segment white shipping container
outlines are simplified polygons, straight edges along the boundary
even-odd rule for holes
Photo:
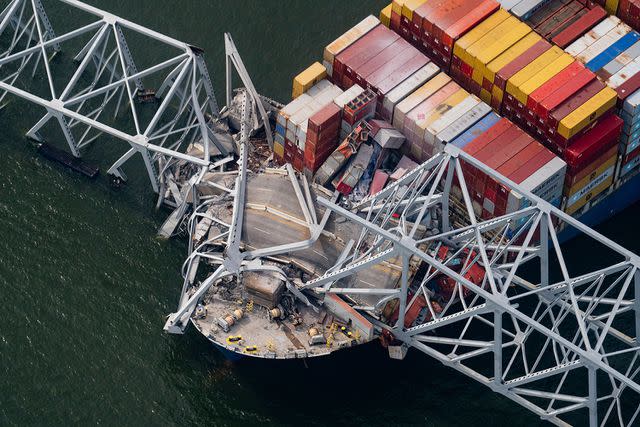
[[[306,106],[313,98],[306,94],[303,94],[297,98],[287,105],[281,109],[278,115],[277,121],[281,126],[286,127],[287,125],[287,120],[293,115]]]
[[[334,98],[333,102],[340,108],[343,109],[345,106],[347,104],[360,95],[366,90],[360,86],[356,84],[341,94]]]
[[[612,76],[607,80],[607,85],[612,88],[615,89],[628,80],[629,77],[634,75],[640,71],[640,58],[637,59],[623,67],[622,69]]]
[[[579,54],[576,58],[584,63],[588,62],[597,56],[602,53],[617,41],[623,37],[623,36],[631,31],[630,27],[624,24],[620,24],[601,38],[599,39],[585,50]]]
[[[429,93],[428,96],[410,96],[396,105],[393,116],[393,126],[401,130],[405,122],[406,116],[415,108],[431,96],[434,93]]]
[[[313,98],[317,97],[319,94],[333,86],[333,84],[327,80],[323,79],[310,88],[306,93]]]
[[[519,3],[523,0],[499,0],[499,2],[503,9],[509,11]]]
[[[469,95],[461,102],[453,107],[430,125],[426,130],[425,135],[425,141],[427,145],[435,149],[436,145],[435,138],[437,134],[445,129],[472,109],[482,101],[474,95]]]
[[[620,19],[614,16],[610,16],[601,22],[572,44],[565,49],[565,52],[575,57],[578,55],[614,28],[621,23]]]
[[[603,67],[603,71],[607,72],[608,74],[612,75],[616,73],[622,68],[637,58],[640,54],[640,40],[619,55],[613,60]]]
[[[449,143],[461,134],[465,132],[492,111],[491,107],[485,103],[481,102],[466,113],[441,132],[436,135],[436,148],[440,147],[442,150],[445,144]]]
[[[434,63],[430,62],[405,80],[388,93],[383,100],[383,109],[391,121],[392,119],[395,106],[421,86],[439,73],[440,69]]]
[[[634,123],[639,119],[638,115],[640,114],[640,89],[626,99],[623,105],[623,111],[632,117],[633,117]]]
[[[537,170],[530,176],[519,184],[521,187],[537,195],[547,193],[546,201],[551,202],[561,196],[566,170],[566,163],[556,156],[548,163]],[[507,207],[507,213],[515,212],[523,207],[523,196],[512,190],[508,196]],[[558,189],[549,194],[549,189]]]
[[[328,76],[332,77],[333,75],[333,64],[325,60],[323,60],[322,63],[325,68],[326,68]]]
[[[526,20],[531,14],[534,11],[540,7],[549,0],[522,0],[517,4],[510,9],[510,12],[517,17],[521,19]]]

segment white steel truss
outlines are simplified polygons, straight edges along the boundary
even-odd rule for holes
[[[223,195],[195,204],[188,231],[197,233],[197,221],[203,218],[217,223],[220,233],[195,246],[192,238],[183,271],[185,277],[178,310],[169,317],[164,329],[177,334],[184,330],[198,301],[216,281],[226,276],[238,276],[244,271],[272,271],[274,267],[261,265],[260,259],[310,248],[324,231],[329,217],[333,215],[360,227],[360,238],[348,242],[336,265],[299,286],[287,280],[287,289],[307,305],[320,304],[327,293],[339,294],[377,326],[379,333],[393,338],[392,348],[416,348],[511,399],[554,424],[629,425],[638,423],[640,409],[639,348],[640,313],[637,296],[640,291],[640,258],[451,146],[379,193],[352,206],[338,203],[338,198],[313,197],[308,183],[287,169],[311,236],[307,241],[250,251],[242,246],[245,201],[250,113],[256,107],[264,124],[268,122],[265,111],[229,35],[225,36],[227,55],[227,107],[231,100],[231,72],[234,65],[244,83],[239,144],[230,146],[215,135],[220,112],[201,50],[75,0],[57,0],[63,5],[86,16],[57,34],[41,0],[11,0],[0,14],[0,104],[10,93],[44,108],[44,116],[27,134],[37,140],[41,129],[52,120],[59,125],[70,151],[77,156],[102,133],[128,144],[128,149],[108,172],[124,178],[121,166],[140,152],[154,190],[161,191],[163,171],[179,160],[197,166],[187,188],[192,192],[217,155],[226,163],[232,150],[239,152],[238,170],[231,173],[229,184],[215,184]],[[503,216],[481,219],[468,186],[468,165],[482,172],[520,199],[521,209]],[[399,286],[393,289],[361,288],[353,279],[359,272],[395,258],[402,273]],[[566,262],[580,254],[568,253],[561,247],[562,231],[575,230],[599,246],[598,257],[585,257],[589,262]],[[164,46],[167,56],[147,64],[133,53],[129,37],[139,37]],[[208,207],[221,201],[232,202],[233,212],[229,224],[209,214]],[[449,296],[437,300],[430,283],[439,276],[450,280],[454,285]],[[193,280],[201,258],[217,268],[200,284]],[[420,298],[425,301],[424,313],[407,325],[408,313]],[[473,283],[468,274],[477,265],[484,271],[481,283]],[[57,53],[68,50],[74,53],[75,67]],[[42,87],[26,87],[27,76],[38,77]],[[398,318],[392,321],[387,308],[397,308]]]
[[[382,191],[349,208],[320,196],[313,200],[300,189],[299,204],[306,209],[307,224],[312,236],[309,241],[273,248],[227,254],[232,245],[221,240],[233,229],[236,236],[243,236],[239,223],[213,238],[190,250],[190,255],[184,266],[185,279],[179,311],[171,315],[164,329],[174,333],[182,333],[196,304],[219,278],[255,269],[261,256],[281,255],[309,247],[323,230],[330,214],[359,225],[362,235],[348,245],[335,266],[295,289],[301,299],[321,303],[325,293],[339,294],[376,325],[381,333],[389,332],[401,352],[410,347],[418,349],[518,403],[555,425],[610,425],[631,426],[638,422],[640,395],[640,346],[637,341],[640,324],[640,312],[636,296],[640,290],[640,258],[451,146]],[[467,184],[469,164],[523,198],[522,209],[500,217],[480,219]],[[358,288],[354,275],[394,258],[403,271],[399,286],[394,289]],[[598,246],[598,254],[589,258],[594,265],[565,261],[583,254],[566,253],[560,245],[561,230],[574,229]],[[437,275],[451,279],[455,285],[449,298],[437,300],[428,283]],[[201,284],[192,284],[194,259],[206,259],[218,269]],[[405,324],[405,317],[418,298],[424,298],[428,311],[411,324]],[[485,276],[481,284],[472,282],[467,273],[474,265],[481,266]],[[391,304],[398,308],[397,321],[390,321],[383,312]],[[325,211],[321,222],[311,214],[315,204]],[[192,232],[197,218],[205,215],[205,204],[192,216]],[[436,255],[442,246],[452,249],[446,257]],[[416,259],[421,263],[420,273],[409,269]],[[454,268],[451,263],[462,258],[464,263]],[[581,271],[571,271],[569,264]],[[232,198],[233,188],[226,193]]]
[[[37,140],[41,139],[39,131],[52,120],[58,123],[71,153],[78,157],[85,147],[104,134],[126,143],[129,149],[109,168],[109,173],[125,179],[121,166],[138,153],[142,156],[153,190],[159,192],[162,170],[176,161],[185,161],[201,167],[208,166],[213,156],[226,156],[236,149],[233,145],[225,144],[216,136],[215,123],[220,113],[209,74],[200,49],[161,34],[76,0],[57,0],[55,6],[64,9],[69,16],[64,23],[73,22],[72,28],[64,28],[63,34],[56,33],[41,0],[11,0],[0,14],[0,102],[4,101],[8,92],[43,108],[45,115],[26,135]],[[162,55],[140,58],[148,44],[154,46]],[[129,43],[131,37],[144,48],[135,51]],[[189,150],[195,142],[201,146],[201,150]],[[38,88],[34,81],[46,81],[44,87]],[[76,56],[57,55],[64,50]]]

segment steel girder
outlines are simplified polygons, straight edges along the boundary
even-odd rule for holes
[[[636,294],[640,289],[639,258],[454,147],[446,147],[443,152],[379,194],[365,199],[351,211],[321,198],[317,202],[334,213],[362,226],[362,237],[352,250],[353,263],[342,266],[333,291],[344,295],[383,329],[388,329],[403,346],[416,348],[518,403],[554,424],[633,425],[638,421],[640,397],[640,354],[637,340],[640,315]],[[398,296],[380,296],[377,303],[358,301],[359,290],[347,287],[349,274],[384,260],[389,252],[399,253],[402,272]],[[466,185],[471,167],[480,170],[509,190],[524,197],[521,210],[501,217],[479,220],[473,196]],[[558,229],[573,228],[596,245],[601,266],[566,261],[567,257],[576,258],[576,253],[565,253],[559,242]],[[454,297],[441,303],[441,309],[434,310],[432,302],[434,295],[426,285],[435,275],[444,275],[456,281]],[[424,320],[405,327],[405,315],[418,297],[424,297],[429,311]],[[398,322],[390,325],[380,321],[382,308],[394,299],[399,307]],[[481,287],[473,283],[464,275],[473,263],[480,263],[486,274]],[[422,277],[411,276],[407,266],[411,260],[419,260],[427,269]],[[454,270],[447,264],[462,252],[467,254],[462,270]],[[435,254],[442,244],[454,249],[454,254],[440,260]],[[336,282],[335,271],[315,279],[315,283]],[[459,201],[456,212],[464,217],[451,215],[453,201]],[[378,242],[373,251],[361,242]],[[435,196],[440,202],[438,208],[428,204]],[[426,226],[422,233],[416,231],[421,224]]]
[[[322,197],[310,202],[301,194],[298,198],[302,208],[313,209],[314,203],[326,212],[318,225],[310,215],[305,215],[313,240],[324,228],[330,214],[360,226],[360,238],[347,244],[336,265],[321,275],[297,287],[287,283],[300,299],[313,296],[321,301],[324,293],[340,294],[382,331],[388,329],[404,348],[414,347],[516,402],[553,424],[632,425],[637,421],[640,384],[637,378],[640,366],[637,336],[640,320],[636,294],[640,289],[639,258],[452,146],[443,151],[384,190],[348,209]],[[194,307],[215,279],[195,285],[187,273],[195,258],[208,256],[209,262],[220,267],[216,274],[237,275],[243,271],[261,269],[260,257],[282,254],[306,247],[314,241],[251,252],[227,253],[228,244],[219,240],[230,235],[225,227],[215,246],[205,242],[185,261],[185,279],[179,311],[171,316],[164,329],[181,334]],[[467,182],[469,167],[480,170],[522,198],[521,209],[503,216],[479,220]],[[578,254],[564,252],[557,235],[562,228],[573,228],[598,245],[599,266],[570,263],[565,260]],[[403,273],[394,289],[359,288],[355,275],[382,263],[394,263]],[[455,280],[454,295],[437,310],[432,305],[434,294],[426,285],[438,274]],[[405,315],[420,296],[426,300],[429,313],[416,323],[405,326]],[[477,263],[485,270],[484,282],[478,287],[465,276],[471,265]],[[391,325],[383,312],[390,303],[399,307],[398,321]],[[454,271],[449,264],[456,256],[466,253],[464,265]],[[453,250],[444,260],[434,255],[443,244]],[[417,274],[416,264],[422,266],[422,275]],[[241,226],[235,235],[242,237]]]
[[[52,119],[58,123],[71,153],[79,157],[83,149],[103,133],[125,143],[130,147],[108,172],[125,179],[121,166],[137,153],[141,154],[154,191],[159,192],[162,171],[159,167],[164,167],[174,161],[185,161],[201,167],[208,166],[212,155],[228,155],[231,148],[217,141],[213,126],[220,113],[209,74],[201,50],[76,0],[57,0],[56,8],[64,8],[68,18],[63,24],[74,23],[61,34],[56,33],[41,0],[11,0],[0,15],[0,103],[10,93],[44,108],[46,114],[26,135],[37,140],[41,139],[39,131]],[[143,56],[146,46],[136,49],[128,42],[133,37],[138,44],[154,46],[165,56],[162,60]],[[46,82],[45,87],[24,84],[28,77]],[[195,152],[188,150],[194,142],[203,148]],[[145,97],[155,102],[151,106],[138,101]],[[66,49],[76,56],[54,55]],[[144,92],[150,87],[158,88],[157,92]]]

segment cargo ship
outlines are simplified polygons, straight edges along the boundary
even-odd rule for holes
[[[286,247],[294,242],[312,242],[302,250],[264,256],[260,272],[223,278],[219,270],[208,277],[206,286],[185,286],[187,296],[200,298],[189,320],[211,341],[230,355],[280,359],[321,356],[378,338],[395,350],[393,335],[381,325],[394,326],[399,320],[397,301],[384,303],[361,295],[350,299],[313,289],[311,283],[346,262],[341,253],[350,251],[348,240],[361,241],[353,224],[335,219],[312,201],[322,196],[350,208],[394,187],[448,147],[455,147],[530,193],[588,225],[597,225],[640,199],[640,36],[629,26],[594,3],[575,1],[499,3],[494,0],[446,0],[395,0],[376,17],[370,15],[325,47],[323,57],[293,79],[292,99],[277,115],[271,167],[250,178],[244,222],[251,226],[241,243],[253,253],[262,247]],[[467,162],[462,165],[466,183],[449,183],[454,205],[464,206],[463,193],[469,192],[474,217],[485,222],[527,209],[530,199]],[[414,295],[403,324],[407,329],[434,318],[453,304],[465,304],[466,294],[452,290],[460,286],[441,275],[429,280],[429,300]],[[487,279],[477,271],[477,253],[440,246],[425,245],[424,252],[445,263],[459,263],[468,280],[481,288]],[[391,258],[376,272],[359,273],[350,280],[370,284],[374,293],[387,293],[400,286],[400,260]],[[233,222],[228,206],[207,205],[194,216],[193,227],[199,230],[192,246],[211,244],[212,216],[220,225]],[[510,222],[502,238],[519,238],[530,224],[523,217]],[[412,284],[425,279],[424,264],[408,265]],[[577,230],[557,228],[559,241],[571,239]],[[215,187],[230,187],[223,175]],[[170,319],[167,329],[174,328],[176,319]]]

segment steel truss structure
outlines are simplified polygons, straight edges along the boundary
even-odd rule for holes
[[[159,192],[165,170],[177,161],[185,161],[205,168],[216,155],[226,156],[237,150],[233,144],[225,144],[216,132],[216,122],[220,115],[211,80],[202,54],[202,50],[75,0],[58,0],[55,6],[63,9],[66,17],[64,23],[73,22],[74,26],[58,35],[41,0],[11,0],[0,15],[0,101],[4,101],[8,92],[44,108],[45,114],[26,135],[40,141],[40,130],[50,121],[57,122],[72,154],[79,157],[85,148],[103,134],[124,142],[129,149],[108,169],[110,174],[126,179],[121,167],[136,154],[141,154],[154,191]],[[63,49],[76,55],[70,58],[60,54]],[[47,83],[40,88],[35,85],[38,81]],[[128,42],[134,38],[137,50]],[[193,150],[193,143],[199,144],[200,150]]]
[[[375,196],[347,208],[323,197],[311,198],[308,187],[296,190],[311,236],[311,240],[255,252],[238,250],[238,239],[242,238],[241,217],[244,179],[239,174],[234,187],[226,190],[226,197],[235,199],[233,224],[217,224],[223,234],[191,248],[183,269],[185,279],[179,310],[170,316],[164,329],[173,333],[182,333],[196,304],[219,279],[261,269],[261,258],[294,252],[311,246],[323,231],[330,214],[360,226],[360,238],[349,243],[335,266],[294,290],[302,300],[320,302],[327,293],[339,294],[383,331],[388,330],[400,343],[393,347],[402,358],[407,348],[417,349],[511,399],[556,425],[633,425],[638,422],[640,387],[640,347],[637,341],[640,317],[636,295],[640,292],[640,258],[451,146]],[[480,170],[522,199],[522,210],[488,220],[479,220],[467,184],[469,167]],[[576,264],[582,271],[570,271],[566,259],[579,254],[566,254],[560,244],[559,229],[574,229],[596,246],[601,265]],[[397,289],[374,289],[354,286],[357,273],[393,259],[403,274]],[[434,294],[426,284],[439,273],[455,281],[454,297],[434,309]],[[429,312],[418,322],[405,327],[405,315],[420,296],[425,298]],[[201,258],[218,267],[215,272],[199,285],[193,285],[193,270]],[[481,286],[472,283],[464,274],[474,264],[481,265],[486,273]],[[399,305],[399,318],[395,324],[386,323],[381,313],[390,302]],[[190,223],[193,236],[198,220],[207,216],[208,201],[196,210]],[[445,260],[434,255],[442,244],[453,249]],[[408,268],[415,259],[423,263],[423,275],[417,275]],[[455,269],[449,264],[464,252],[465,264]],[[320,219],[316,215],[315,206],[325,211]],[[220,247],[220,238],[227,238],[226,247]]]
[[[195,173],[186,181],[190,192],[210,168],[227,162],[232,151],[238,154],[238,170],[230,173],[230,185],[211,183],[223,194],[195,203],[189,225],[192,236],[198,232],[196,222],[204,218],[216,223],[220,233],[195,247],[191,238],[178,311],[170,315],[164,329],[182,334],[198,302],[219,279],[249,271],[274,271],[260,259],[309,248],[323,233],[331,216],[358,226],[360,237],[347,243],[335,266],[297,287],[287,280],[288,290],[307,305],[321,304],[325,294],[339,294],[382,331],[394,336],[393,354],[401,356],[412,347],[467,375],[557,425],[581,424],[626,426],[640,422],[640,359],[639,330],[640,258],[451,146],[379,193],[352,206],[315,195],[306,180],[287,170],[310,232],[309,240],[253,251],[243,250],[242,239],[246,201],[248,141],[253,116],[267,123],[266,112],[229,35],[225,35],[227,57],[227,108],[231,102],[231,75],[234,66],[247,88],[241,95],[241,129],[235,145],[226,144],[215,128],[221,115],[201,50],[75,0],[57,0],[70,11],[80,12],[85,18],[72,21],[78,25],[57,34],[41,0],[11,0],[0,14],[0,102],[10,93],[42,107],[45,114],[27,135],[39,140],[39,131],[52,120],[60,127],[70,151],[77,156],[102,133],[129,146],[108,172],[124,178],[123,165],[136,154],[141,154],[154,191],[162,192],[164,173],[177,161],[195,164]],[[482,172],[511,193],[521,208],[511,214],[486,220],[478,218],[474,198],[467,186],[470,167]],[[383,262],[395,262],[402,276],[398,287],[391,289],[361,288],[353,278]],[[580,263],[566,261],[580,254],[563,251],[559,230],[576,230],[598,255]],[[133,52],[130,36],[156,43],[167,57],[144,65]],[[456,283],[451,299],[437,301],[428,284],[436,275],[443,275]],[[230,223],[211,216],[208,208],[222,201],[233,205]],[[428,313],[406,326],[407,312],[422,297]],[[195,273],[202,258],[217,268],[201,283],[195,283]],[[481,266],[485,274],[481,284],[472,283],[465,274],[473,266]],[[390,322],[383,312],[391,305],[398,307],[398,321]],[[64,47],[74,53],[75,66],[59,54]],[[444,260],[436,254],[443,245],[451,250]],[[32,77],[43,87],[26,88]],[[463,263],[454,267],[462,253]],[[417,272],[409,266],[421,264]]]

